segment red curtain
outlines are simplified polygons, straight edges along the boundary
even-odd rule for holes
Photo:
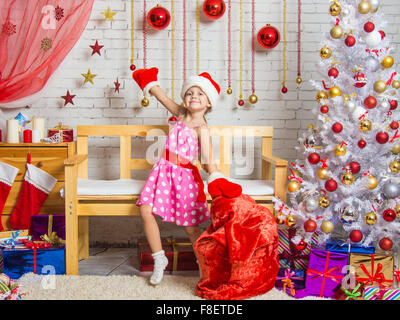
[[[18,107],[18,100],[21,102],[20,107],[26,106],[28,99],[41,91],[50,77],[73,47],[83,32],[89,19],[94,0],[0,0],[0,107]]]

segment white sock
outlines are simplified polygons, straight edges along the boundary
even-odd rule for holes
[[[154,285],[155,285],[159,284],[162,280],[163,278],[164,270],[168,264],[168,260],[165,254],[164,250],[162,250],[157,252],[152,254],[152,255],[154,259],[154,268],[152,276],[150,278],[150,283]]]

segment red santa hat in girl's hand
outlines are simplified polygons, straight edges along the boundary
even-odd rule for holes
[[[183,84],[181,92],[181,97],[184,101],[185,94],[188,89],[194,86],[200,87],[207,96],[210,102],[211,106],[215,107],[217,103],[220,92],[220,86],[212,78],[206,71],[196,76],[192,76],[185,80]]]

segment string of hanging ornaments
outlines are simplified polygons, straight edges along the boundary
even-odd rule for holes
[[[297,75],[296,82],[297,84],[301,84],[302,83],[301,70],[301,0],[298,0],[298,27],[297,38],[298,36],[297,43]]]

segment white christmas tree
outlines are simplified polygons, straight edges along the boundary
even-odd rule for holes
[[[348,242],[379,247],[383,250],[397,249],[400,238],[400,152],[399,115],[397,107],[398,91],[400,82],[394,68],[393,49],[384,33],[386,23],[379,9],[381,0],[335,0],[330,3],[329,11],[332,22],[332,28],[321,43],[319,68],[323,81],[310,81],[318,91],[316,98],[319,104],[314,111],[318,120],[318,125],[310,127],[309,131],[299,139],[300,145],[297,149],[304,153],[306,160],[293,163],[290,171],[288,187],[290,204],[282,203],[281,199],[274,198],[278,224],[296,227],[305,240],[309,240],[314,231],[321,231],[320,242],[324,243],[331,236]]]

